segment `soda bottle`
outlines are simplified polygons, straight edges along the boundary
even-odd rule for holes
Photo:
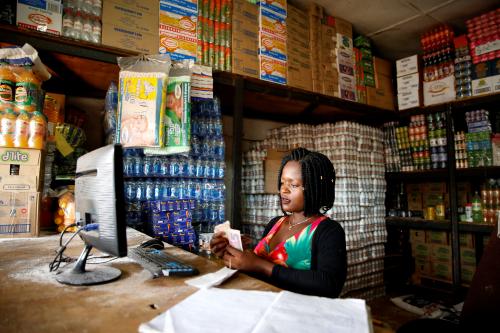
[[[0,123],[1,132],[0,133],[0,147],[10,148],[14,147],[14,140],[15,124],[17,116],[12,109],[7,109],[2,116]]]
[[[0,66],[0,108],[3,103],[9,103],[14,101],[15,91],[16,78],[14,74],[9,66]]]
[[[29,126],[30,118],[28,114],[25,110],[20,110],[19,114],[15,122],[14,146],[18,148],[28,148]]]
[[[45,145],[45,141],[47,128],[47,124],[45,116],[39,111],[35,111],[32,116],[29,122],[29,132],[28,147],[35,149],[44,149]]]
[[[481,197],[480,197],[478,192],[476,191],[472,199],[472,218],[473,222],[477,223],[481,223],[483,221],[482,210]]]

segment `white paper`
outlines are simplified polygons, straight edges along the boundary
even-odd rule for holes
[[[369,333],[371,324],[369,318],[365,301],[360,299],[333,299],[322,297],[303,295],[286,291],[282,291],[253,330],[252,333],[295,332],[309,332],[320,333],[324,332],[347,333]]]
[[[202,289],[217,286],[229,278],[237,272],[237,270],[230,269],[225,267],[215,272],[210,273],[194,278],[185,281],[186,284]]]
[[[308,296],[285,291],[280,293],[211,288],[200,290],[166,312],[147,323],[141,324],[138,332],[145,333],[156,333],[211,332],[226,333],[243,332],[247,333],[300,332],[371,333],[372,327],[369,312],[364,300],[356,299],[334,299],[312,296]]]

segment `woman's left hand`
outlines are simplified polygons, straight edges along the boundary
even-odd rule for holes
[[[272,268],[274,264],[268,261],[257,256],[253,251],[249,250],[241,251],[233,247],[228,245],[225,253],[223,257],[224,263],[228,268],[235,269],[243,271],[256,272],[262,273],[268,276],[270,276],[272,272]]]

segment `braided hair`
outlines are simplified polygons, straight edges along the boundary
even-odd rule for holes
[[[310,151],[304,148],[296,148],[288,155],[283,158],[279,172],[278,179],[278,190],[280,189],[282,172],[285,165],[290,161],[296,161],[300,163],[301,167],[302,179],[304,186],[304,215],[308,216],[320,213],[324,213],[330,209],[333,205],[335,197],[335,172],[332,162],[324,155],[317,152]]]

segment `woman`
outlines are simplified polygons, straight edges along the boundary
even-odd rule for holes
[[[253,250],[240,251],[230,246],[222,233],[215,234],[211,242],[212,252],[223,259],[226,266],[246,272],[255,273],[268,278],[270,282],[281,288],[300,293],[328,297],[338,297],[344,284],[347,270],[346,248],[344,231],[339,224],[323,215],[334,204],[335,172],[332,164],[325,155],[302,148],[298,148],[283,158],[279,174],[279,187],[281,206],[285,216],[273,218],[265,228],[264,237]]]

